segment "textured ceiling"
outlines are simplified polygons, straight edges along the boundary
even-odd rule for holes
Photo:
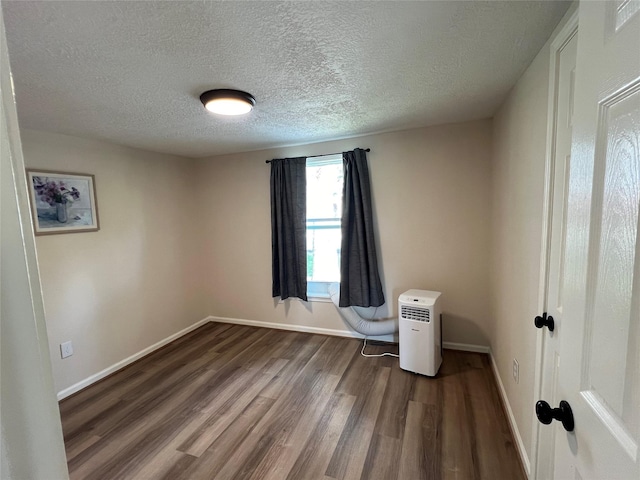
[[[16,91],[19,117],[22,127],[100,139],[137,148],[192,157],[200,157],[355,136],[363,134],[490,117],[549,36],[570,3],[549,1],[342,2],[74,1],[2,1]],[[199,94],[213,88],[236,88],[253,93],[258,103],[252,113],[241,117],[221,117],[208,113],[199,102]]]

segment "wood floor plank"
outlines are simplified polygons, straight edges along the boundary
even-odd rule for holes
[[[441,375],[435,378],[432,378],[420,375],[416,375],[415,378],[414,387],[411,393],[410,400],[428,405],[436,406],[442,404],[443,382]]]
[[[156,455],[153,460],[144,464],[143,468],[136,471],[135,478],[142,480],[147,479],[172,478],[177,478],[180,472],[187,471],[189,467],[193,464],[197,458],[178,451],[168,450],[161,455]]]
[[[480,475],[475,435],[475,423],[464,372],[467,367],[459,361],[458,356],[451,356],[448,367],[454,371],[455,375],[448,374],[443,377],[444,399],[442,408],[443,412],[443,444],[442,451],[447,453],[443,459],[442,478],[448,480],[478,480]]]
[[[116,437],[120,439],[118,443],[119,453],[115,458],[109,458],[112,452],[110,448],[106,449],[108,453],[106,459],[99,454],[91,457],[91,463],[94,467],[92,474],[99,478],[107,478],[132,472],[131,468],[145,458],[151,458],[155,449],[162,447],[164,443],[171,440],[177,431],[174,426],[183,424],[182,417],[189,411],[193,410],[199,399],[221,388],[229,378],[241,373],[238,368],[231,370],[226,369],[212,370],[203,365],[199,369],[180,379],[177,384],[172,383],[170,389],[152,389],[133,403],[131,407],[124,404],[118,413],[111,416],[118,419],[114,424],[103,425],[103,439],[91,447],[98,449],[102,443],[109,442],[111,438]],[[258,338],[265,332],[254,332],[241,341],[233,348],[225,348],[224,356],[231,358],[249,347]],[[152,410],[154,426],[145,433],[141,425],[147,421],[143,413],[148,410]],[[84,455],[80,455],[71,462],[81,463],[94,453],[90,447]],[[146,436],[151,437],[151,441],[142,441]],[[200,363],[195,358],[193,363]]]
[[[376,424],[375,431],[376,434],[392,438],[401,439],[404,433],[407,406],[415,384],[417,375],[397,369],[391,368],[390,374],[380,411]]]
[[[298,457],[294,465],[287,476],[287,480],[314,480],[322,477],[327,468],[356,399],[356,396],[334,393],[322,416]]]
[[[388,437],[384,435],[374,433],[371,440],[360,478],[362,480],[393,480],[405,478],[398,476],[399,460],[402,444],[401,439]]]
[[[291,431],[283,438],[282,447],[277,456],[265,455],[249,477],[253,480],[281,480],[287,477],[313,431],[317,425],[326,406],[339,380],[338,376],[326,374],[321,374],[318,383],[313,387],[312,394],[300,417],[302,421],[296,422]]]
[[[400,370],[397,358],[385,357],[364,358],[360,354],[361,340],[234,325],[209,323],[65,400],[60,405],[71,480],[189,480],[193,479],[262,480],[397,480],[450,479],[525,480],[487,355],[445,350],[443,366],[436,377],[429,378]],[[398,350],[393,345],[368,345],[367,354]]]
[[[210,418],[209,414],[195,413],[183,424],[179,428],[175,435],[161,446],[157,448],[149,459],[145,464],[154,464],[158,461],[164,461],[163,459],[169,456],[177,458],[189,457],[189,459],[180,461],[180,467],[172,467],[163,475],[158,474],[155,478],[159,478],[170,474],[176,475],[186,469],[197,457],[185,453],[179,450],[179,446],[183,444],[185,441],[205,424]]]
[[[282,391],[277,395],[277,400],[270,410],[254,429],[251,438],[246,441],[242,450],[237,451],[214,478],[219,479],[234,479],[239,476],[245,478],[262,478],[272,474],[273,470],[280,471],[293,467],[287,448],[291,448],[291,437],[299,431],[295,428],[299,422],[302,429],[307,428],[309,418],[313,422],[313,412],[321,405],[317,402],[326,401],[339,381],[339,377],[319,372],[313,365],[312,358],[329,345],[326,336],[313,355],[309,356],[289,382],[281,385]],[[292,360],[285,369],[296,362]],[[263,392],[268,390],[272,394],[269,386]],[[288,470],[284,474],[283,478],[287,476]]]
[[[441,416],[437,407],[413,401],[409,401],[406,421],[406,425],[399,465],[399,479],[436,480],[442,478],[441,465],[441,444],[438,439],[441,427]]]
[[[235,420],[239,415],[243,414],[244,409],[258,397],[261,392],[280,370],[270,369],[270,373],[258,373],[247,382],[245,377],[243,384],[233,391],[231,395],[220,395],[215,402],[202,409],[203,413],[209,415],[210,419],[202,423],[201,428],[177,448],[179,450],[194,456],[199,457]],[[282,367],[289,361],[281,359],[276,362]]]
[[[256,424],[271,408],[275,400],[267,397],[258,396],[245,408],[241,415],[220,434],[215,439],[207,448],[206,455],[202,455],[181,473],[171,472],[172,476],[167,475],[163,478],[167,480],[199,480],[209,480],[219,471],[223,468],[229,459],[241,446]]]
[[[382,367],[377,370],[375,379],[370,389],[361,391],[356,401],[334,454],[327,469],[326,474],[340,480],[345,479],[359,479],[362,472],[375,426],[376,421],[387,385],[391,369],[387,367]]]
[[[472,405],[474,409],[475,428],[478,436],[478,447],[482,478],[490,476],[506,478],[517,478],[522,472],[519,464],[508,460],[518,455],[502,404],[488,359],[484,356],[480,357],[482,367],[474,371],[473,383],[470,383],[470,387],[474,392],[485,391],[487,395],[475,395]],[[499,442],[503,448],[496,449],[493,445]]]
[[[119,423],[123,417],[127,415],[129,409],[133,409],[140,405],[148,405],[147,401],[154,396],[154,389],[159,387],[167,390],[172,388],[172,382],[184,381],[186,374],[193,368],[178,369],[174,367],[159,376],[154,375],[142,377],[143,382],[135,382],[134,388],[125,388],[120,391],[114,389],[113,393],[104,400],[100,399],[93,404],[87,402],[85,407],[76,409],[72,415],[68,415],[69,421],[62,423],[66,441],[70,441],[80,430],[89,428],[102,435],[105,429],[110,425]],[[137,391],[138,395],[130,395],[132,391]]]
[[[125,388],[120,389],[114,388],[112,392],[92,402],[84,402],[74,413],[71,420],[64,424],[65,441],[73,441],[76,434],[90,425],[93,430],[100,435],[104,435],[111,425],[120,424],[121,418],[127,415],[128,411],[141,406],[145,409],[149,406],[148,399],[154,397],[154,390],[160,387],[167,390],[172,388],[173,382],[182,382],[190,373],[197,372],[203,358],[182,368],[174,366],[167,370],[161,369],[162,375],[147,375],[135,377]]]
[[[309,367],[334,375],[342,376],[355,352],[359,347],[360,341],[355,339],[347,339],[336,337],[328,337],[323,345],[323,348],[316,353],[312,359]]]
[[[283,352],[282,357],[291,360],[283,370],[281,375],[277,376],[261,394],[261,395],[277,399],[282,392],[286,390],[288,384],[297,377],[300,371],[306,366],[307,362],[311,359],[326,340],[326,337],[316,336],[305,334],[296,333],[290,337],[290,342],[286,352]]]
[[[101,437],[91,434],[91,432],[84,432],[83,436],[77,436],[74,442],[65,442],[66,457],[68,461],[74,459],[77,455],[81,453],[89,447],[99,441],[100,441]]]
[[[83,472],[87,476],[82,478],[91,478],[104,479],[133,474],[143,461],[151,457],[154,450],[162,447],[164,443],[168,442],[179,432],[179,428],[185,421],[178,413],[182,405],[188,404],[190,397],[218,373],[212,370],[193,379],[188,388],[184,385],[169,401],[153,405],[153,414],[148,417],[136,410],[118,424],[113,426],[100,440],[88,448],[69,462],[71,469]]]
[[[228,377],[238,373],[237,368],[232,370],[222,368],[218,371],[206,372],[210,363],[215,359],[222,365],[249,348],[254,341],[265,333],[256,331],[239,339],[233,348],[226,348],[224,353],[220,354],[207,350],[196,356],[196,351],[191,352],[192,357],[190,362],[184,363],[180,362],[160,368],[150,379],[133,390],[126,393],[120,402],[91,422],[91,426],[98,435],[105,436],[115,429],[130,428],[130,421],[135,421],[144,418],[144,412],[151,410],[157,411],[165,404],[170,404],[174,401],[175,393],[193,395],[194,386],[201,386],[198,396],[214,395],[215,391]],[[193,405],[198,397],[192,396],[190,400]],[[179,358],[183,358],[184,352],[180,352]],[[216,379],[213,383],[209,384],[209,379]]]
[[[378,372],[378,368],[380,364],[381,358],[365,358],[360,355],[359,348],[351,353],[351,359],[343,377],[336,390],[337,392],[356,396],[370,389],[374,382]]]
[[[235,372],[221,372],[209,370],[202,365],[197,369],[183,368],[177,369],[175,374],[168,375],[163,379],[159,379],[156,385],[148,384],[146,390],[140,390],[138,396],[128,393],[122,397],[119,403],[90,422],[95,432],[102,436],[115,435],[123,429],[130,428],[131,422],[138,422],[143,421],[146,412],[152,411],[156,413],[170,407],[177,397],[181,398],[192,397],[192,401],[198,398],[193,396],[197,390],[206,390],[201,395],[205,393],[210,381],[214,378],[220,384]]]

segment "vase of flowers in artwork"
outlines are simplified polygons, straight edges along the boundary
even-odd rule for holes
[[[56,212],[57,220],[61,223],[67,223],[68,219],[67,203],[56,203]]]
[[[74,187],[68,188],[63,181],[58,181],[43,179],[40,177],[34,177],[34,188],[40,199],[55,208],[55,212],[58,222],[63,223],[67,223],[69,218],[68,215],[68,209],[74,200],[80,199],[80,192]]]

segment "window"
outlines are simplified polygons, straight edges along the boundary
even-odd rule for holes
[[[343,168],[342,154],[308,158],[306,164],[307,223],[306,227],[307,239],[307,297],[328,297],[328,284],[340,281],[341,221],[342,206]]]

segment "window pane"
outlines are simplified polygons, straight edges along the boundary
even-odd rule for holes
[[[341,234],[340,228],[342,187],[343,179],[343,167],[341,156],[325,156],[318,159],[308,159],[306,172],[307,180],[307,281],[335,282],[340,280],[339,266],[340,262]]]
[[[307,229],[307,281],[313,281],[334,282],[340,280],[340,274],[339,270],[340,260],[341,238],[341,232],[339,228],[323,228],[319,229]]]
[[[307,176],[307,218],[310,220],[316,218],[327,218],[340,219],[341,215],[341,205],[343,174],[343,167],[341,161],[340,163],[321,166],[307,166],[306,172]]]

